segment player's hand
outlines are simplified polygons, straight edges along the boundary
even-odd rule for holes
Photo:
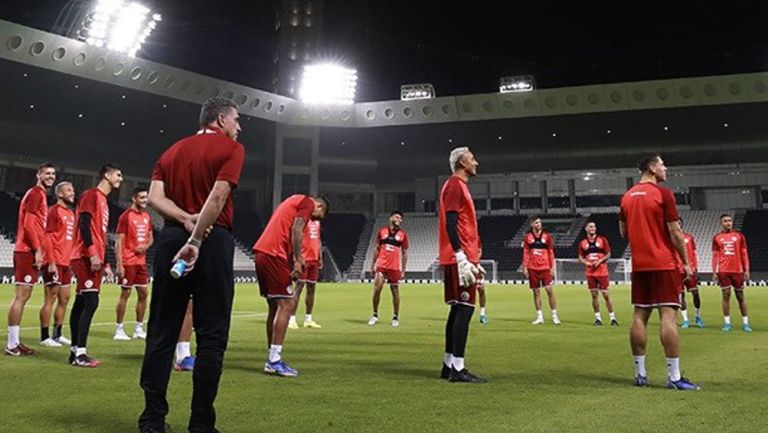
[[[685,276],[684,281],[686,281],[690,280],[693,276],[693,272],[691,267],[690,264],[685,264],[684,266],[684,270]]]
[[[48,273],[52,275],[54,281],[58,281],[57,268],[55,264],[54,263],[50,263],[49,265],[48,263],[47,269]]]
[[[118,279],[122,280],[125,274],[125,269],[123,265],[122,264],[118,264],[116,268],[117,274]]]
[[[459,280],[460,287],[469,287],[477,281],[478,268],[468,260],[467,255],[462,251],[460,250],[456,252],[456,256]]]
[[[550,269],[549,272],[550,277],[553,279],[554,279],[554,269]]]
[[[187,263],[187,267],[183,275],[187,275],[192,271],[199,256],[199,249],[197,246],[190,244],[185,244],[177,253],[174,257],[172,261],[174,263],[181,259]]]
[[[318,268],[319,270],[323,268],[324,265],[322,260],[321,259],[318,263]]]
[[[483,266],[479,264],[477,265],[478,273],[478,285],[480,285],[484,284],[486,275],[487,275],[486,271]]]
[[[715,285],[718,285],[719,283],[717,275],[717,273],[713,272],[712,276],[712,280]]]
[[[103,263],[100,257],[96,255],[92,256],[90,256],[90,269],[92,272],[96,272],[100,270],[103,264]]]
[[[401,279],[404,280],[405,278],[406,273],[405,271],[401,271]]]
[[[527,268],[525,267],[524,267],[522,272],[525,278],[529,278],[529,272]]]
[[[745,271],[744,274],[743,278],[745,282],[749,280],[750,278],[750,273],[749,271]]]
[[[111,267],[107,266],[106,265],[104,269],[105,275],[106,277],[109,282],[113,282],[115,277]]]
[[[147,250],[147,249],[146,245],[139,245],[133,252],[139,255],[140,255],[144,254]]]
[[[305,264],[302,257],[297,260],[294,260],[293,265],[293,269],[291,273],[291,277],[294,281],[298,280],[301,276],[305,267]]]
[[[41,250],[36,250],[34,256],[34,267],[41,270],[44,264],[43,261],[43,255]]]

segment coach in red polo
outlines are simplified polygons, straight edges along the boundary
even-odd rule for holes
[[[194,296],[195,304],[193,321],[197,339],[197,357],[193,377],[193,392],[188,432],[214,432],[216,417],[213,404],[217,393],[229,331],[234,291],[233,265],[234,245],[231,233],[233,222],[233,205],[230,192],[237,186],[244,160],[244,147],[236,141],[240,130],[238,106],[228,98],[214,97],[203,104],[199,119],[200,129],[195,135],[181,139],[163,153],[154,168],[149,194],[149,203],[166,221],[159,237],[155,263],[147,340],[140,381],[145,394],[146,406],[139,419],[140,432],[164,432],[168,406],[166,395],[174,351],[190,297]],[[190,264],[183,278],[173,279],[169,272],[177,258]],[[210,235],[205,237],[206,230],[211,226]]]

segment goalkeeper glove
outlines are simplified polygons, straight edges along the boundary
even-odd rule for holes
[[[466,254],[460,250],[455,253],[457,264],[459,281],[460,287],[468,287],[475,283],[477,279],[476,274],[479,272],[477,267],[468,261]]]

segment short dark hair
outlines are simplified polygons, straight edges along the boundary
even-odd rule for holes
[[[731,214],[729,213],[724,213],[720,215],[719,220],[721,220],[725,217],[728,217],[733,218]]]
[[[224,113],[231,108],[238,110],[239,106],[231,99],[223,97],[211,97],[203,103],[200,113],[199,120],[200,126],[204,126],[214,122],[220,114]]]
[[[131,197],[135,197],[140,193],[144,192],[148,192],[148,188],[147,188],[143,186],[138,186],[133,189]]]
[[[395,210],[390,213],[390,217],[396,215],[398,215],[402,217],[404,216],[403,212],[402,212],[399,210]]]
[[[532,215],[529,219],[529,224],[532,224],[535,220],[540,219],[541,219],[541,216],[539,215]]]
[[[327,215],[330,211],[330,204],[329,200],[325,197],[317,197],[317,199],[323,201],[325,209],[325,215]]]
[[[683,226],[683,220],[684,219],[680,218],[678,220],[681,227]]]
[[[661,156],[657,153],[648,153],[643,156],[638,165],[638,167],[641,173],[646,173],[649,169],[651,164],[658,161]]]
[[[55,170],[56,168],[53,164],[49,162],[44,162],[46,163],[39,164],[37,172],[38,174],[45,170],[45,169],[52,168]]]
[[[121,171],[121,169],[117,164],[113,163],[108,163],[101,167],[99,174],[99,179],[105,178],[104,177],[104,176],[111,172],[117,171]]]

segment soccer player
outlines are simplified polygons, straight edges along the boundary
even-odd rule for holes
[[[50,239],[52,256],[45,257],[46,263],[43,267],[43,280],[46,288],[44,302],[40,310],[41,336],[40,344],[44,346],[59,347],[65,344],[70,345],[71,341],[62,336],[62,328],[67,307],[70,297],[70,291],[72,272],[70,267],[75,233],[75,216],[73,211],[75,192],[72,183],[64,181],[57,184],[55,190],[57,198],[57,203],[49,208],[46,226],[46,235]],[[49,329],[52,309],[54,313],[54,328],[53,337],[50,336]],[[55,265],[55,272],[50,272],[50,263]]]
[[[534,215],[530,220],[530,230],[523,239],[523,259],[522,266],[524,275],[529,281],[529,286],[533,293],[534,304],[537,316],[531,324],[538,325],[544,323],[540,290],[543,286],[547,294],[552,316],[552,320],[555,325],[561,325],[557,312],[557,303],[553,288],[555,256],[554,249],[554,240],[551,235],[543,230],[541,218]]]
[[[439,199],[438,231],[439,260],[444,272],[444,298],[450,309],[445,328],[445,345],[444,356],[440,377],[453,382],[481,383],[487,381],[471,373],[465,366],[465,351],[471,319],[474,312],[477,287],[476,281],[483,276],[484,271],[479,264],[479,248],[480,244],[474,203],[467,184],[470,178],[476,176],[478,163],[468,147],[459,147],[452,150],[449,157],[449,162],[453,175],[447,179],[442,187]]]
[[[303,325],[305,328],[320,329],[322,326],[316,323],[312,317],[314,302],[315,289],[319,276],[319,272],[323,266],[321,232],[320,220],[311,220],[306,224],[302,244],[302,255],[304,258],[306,266],[300,278],[297,282],[294,306],[289,321],[288,328],[293,329],[298,329],[298,325],[296,322],[296,314],[302,291],[306,284],[307,292],[305,300],[306,311]]]
[[[752,329],[749,322],[747,306],[744,294],[745,283],[750,277],[750,265],[745,235],[740,232],[733,230],[733,217],[729,214],[720,215],[721,232],[715,235],[712,242],[712,259],[713,281],[721,286],[722,296],[722,308],[724,320],[721,330],[729,333],[732,328],[730,317],[730,302],[731,290],[735,291],[742,317],[742,331],[751,333]]]
[[[51,163],[44,163],[39,166],[36,174],[37,180],[36,185],[27,191],[21,201],[19,206],[17,236],[14,251],[15,294],[8,313],[8,329],[7,344],[5,350],[6,355],[15,356],[27,356],[34,355],[35,351],[20,342],[20,324],[25,306],[31,295],[32,289],[38,278],[38,274],[43,265],[44,257],[51,257],[49,240],[45,235],[45,231],[48,208],[47,203],[47,189],[52,186],[56,178],[56,169]],[[56,273],[55,264],[50,263],[48,269],[51,273]]]
[[[311,219],[318,220],[324,218],[328,211],[329,205],[325,198],[316,198],[301,194],[295,194],[283,201],[274,211],[262,234],[253,247],[257,277],[261,296],[266,298],[269,310],[266,324],[267,340],[269,345],[268,359],[264,366],[264,372],[287,377],[298,377],[298,372],[282,360],[281,355],[288,322],[295,300],[293,282],[299,279],[306,267],[306,263],[302,253],[302,246],[305,226]]]
[[[698,386],[681,376],[679,364],[680,354],[677,320],[677,310],[680,306],[681,276],[678,267],[678,259],[682,259],[686,278],[691,278],[692,272],[685,249],[683,235],[673,193],[657,184],[666,181],[667,171],[664,162],[658,154],[651,154],[642,158],[639,164],[641,180],[623,195],[620,203],[619,229],[622,236],[628,240],[632,250],[632,273],[631,294],[634,312],[630,335],[631,347],[635,365],[635,385],[641,387],[648,386],[645,358],[647,342],[647,324],[653,309],[658,309],[660,320],[660,336],[667,360],[668,377],[667,388],[681,390],[698,390]]]
[[[701,316],[701,304],[698,283],[698,272],[697,268],[698,262],[695,239],[691,234],[684,232],[684,242],[693,274],[690,278],[683,280],[683,290],[681,293],[681,314],[683,321],[680,327],[685,329],[689,328],[690,324],[688,316],[685,292],[686,290],[692,294],[695,310],[695,324],[701,328],[705,328],[705,324]],[[680,221],[681,229],[683,225],[682,218]]]
[[[397,210],[392,212],[389,217],[389,224],[378,231],[376,242],[377,246],[374,252],[373,261],[371,272],[374,276],[374,284],[372,300],[373,312],[368,324],[372,326],[378,322],[378,310],[381,292],[385,283],[389,284],[392,295],[393,313],[391,325],[395,327],[399,327],[399,308],[400,304],[399,287],[399,280],[405,277],[408,258],[409,239],[406,231],[401,228],[403,213]]]
[[[116,306],[116,329],[113,339],[126,341],[131,339],[125,332],[123,323],[126,311],[127,302],[135,286],[138,297],[135,309],[136,321],[132,338],[146,339],[143,323],[146,310],[148,277],[146,259],[146,253],[153,242],[153,229],[151,215],[146,210],[148,199],[148,189],[143,187],[138,187],[133,190],[131,207],[122,213],[118,222],[115,249],[117,275],[121,289],[121,293]]]
[[[609,277],[607,261],[611,256],[611,248],[608,239],[603,236],[597,234],[597,230],[596,223],[590,221],[585,225],[586,236],[579,244],[578,252],[579,260],[585,267],[587,286],[590,291],[592,300],[592,305],[595,316],[594,326],[602,326],[602,319],[600,311],[599,297],[598,292],[602,295],[609,313],[610,320],[612,326],[618,326],[619,324],[616,318],[613,305],[610,297],[609,284]]]
[[[71,265],[77,281],[75,301],[70,315],[70,327],[72,335],[72,342],[69,363],[79,367],[94,368],[99,366],[102,361],[88,357],[87,342],[92,320],[99,303],[99,296],[104,266],[107,242],[107,232],[109,220],[109,209],[107,197],[111,192],[119,188],[123,180],[122,171],[117,165],[109,163],[103,166],[99,173],[99,181],[96,187],[89,189],[82,193],[77,208],[73,255]]]
[[[145,408],[138,421],[140,432],[164,431],[165,418],[168,412],[167,391],[174,354],[191,295],[194,299],[193,322],[196,334],[196,363],[194,367],[190,418],[187,431],[215,432],[216,415],[214,403],[218,390],[229,333],[234,292],[234,243],[232,235],[234,208],[231,193],[238,185],[245,156],[245,147],[236,141],[241,130],[237,104],[229,98],[211,97],[202,105],[196,134],[180,139],[161,155],[153,171],[149,194],[149,205],[166,221],[158,238],[145,351],[140,380],[145,399]],[[170,270],[181,259],[188,265],[185,272],[178,280],[171,277]]]

